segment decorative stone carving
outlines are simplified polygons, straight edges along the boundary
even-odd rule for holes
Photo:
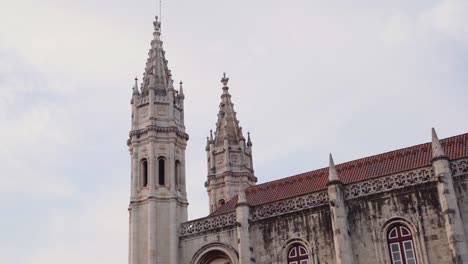
[[[451,168],[453,176],[460,176],[464,174],[468,174],[468,159],[459,159],[461,160],[456,160],[451,162]]]
[[[258,206],[253,208],[252,213],[252,219],[254,221],[276,216],[299,211],[316,207],[326,204],[328,201],[328,195],[327,191],[323,191],[289,199]]]
[[[361,197],[368,195],[394,190],[416,185],[419,184],[434,181],[436,178],[432,167],[428,167],[405,172],[390,175],[352,184],[346,185],[345,190],[345,199],[351,199]]]
[[[188,222],[182,224],[181,229],[181,236],[186,236],[193,235],[219,228],[235,228],[236,218],[235,212],[231,212],[233,213],[229,213],[217,216],[209,217],[196,220]]]

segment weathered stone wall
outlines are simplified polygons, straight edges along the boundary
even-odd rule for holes
[[[401,221],[410,227],[413,232],[413,238],[419,263],[447,264],[452,263],[444,226],[444,218],[440,208],[436,184],[435,181],[417,186],[406,188],[391,192],[383,193],[347,201],[348,211],[348,220],[356,263],[390,263],[385,229],[392,220]]]
[[[316,261],[310,263],[330,264],[334,264],[333,235],[329,208],[326,205],[318,208],[305,210],[298,212],[257,221],[251,224],[251,235],[254,254],[257,263],[286,263],[286,252],[290,243],[301,242],[307,246],[310,254],[310,259]]]

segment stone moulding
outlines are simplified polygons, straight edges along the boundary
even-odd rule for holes
[[[435,181],[436,179],[432,166],[394,174],[364,181],[355,183],[347,184],[345,187],[345,199],[352,199],[383,192],[395,190],[420,184],[428,182]]]
[[[328,202],[328,191],[321,191],[319,192],[313,193],[302,196],[292,198],[254,207],[252,213],[252,220],[255,221],[276,216],[286,214],[316,207],[324,205]]]
[[[182,224],[181,229],[181,236],[186,236],[193,235],[220,228],[234,228],[236,221],[236,216],[235,212],[230,212],[222,215],[205,218],[195,220],[188,222]]]
[[[149,132],[150,131],[154,131],[158,133],[164,132],[165,133],[171,132],[175,132],[178,136],[187,140],[189,139],[189,135],[184,132],[181,132],[178,127],[159,127],[155,125],[150,125],[143,129],[135,130],[134,130],[129,133],[130,138],[134,136],[139,137]]]

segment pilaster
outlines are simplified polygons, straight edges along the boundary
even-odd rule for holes
[[[468,264],[468,258],[466,244],[466,238],[458,204],[453,183],[453,176],[450,167],[450,162],[448,158],[445,154],[436,133],[434,129],[432,131],[432,146],[433,154],[432,165],[436,176],[438,180],[437,186],[439,199],[444,217],[445,221],[445,226],[449,247],[451,250],[453,263],[458,264]]]
[[[252,241],[250,235],[249,228],[250,209],[247,203],[245,192],[240,189],[238,197],[238,202],[236,206],[236,221],[238,240],[239,264],[248,264],[255,263],[255,259],[253,255],[253,250],[251,250],[252,246]]]
[[[332,220],[333,235],[335,252],[335,258],[336,264],[354,264],[354,256],[349,233],[347,211],[345,200],[345,189],[343,184],[339,179],[331,154],[330,155],[329,178],[328,189],[329,203]]]

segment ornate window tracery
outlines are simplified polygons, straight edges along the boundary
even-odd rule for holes
[[[387,236],[387,240],[391,262],[393,264],[417,264],[415,248],[412,234],[409,228],[401,224],[398,224],[389,229]]]
[[[289,250],[288,252],[287,261],[288,264],[309,264],[309,258],[307,250],[303,245],[299,244],[294,244]]]

